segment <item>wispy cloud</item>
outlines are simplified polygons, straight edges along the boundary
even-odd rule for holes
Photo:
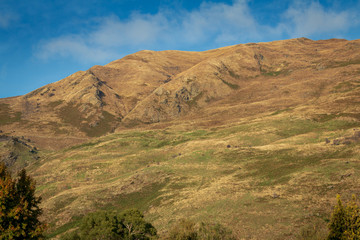
[[[288,9],[285,14],[285,18],[289,20],[289,24],[286,25],[286,30],[288,34],[292,37],[305,36],[320,36],[323,34],[332,33],[338,35],[345,32],[357,22],[355,18],[355,13],[350,10],[346,11],[337,11],[334,9],[326,9],[318,2],[305,3],[301,2],[297,2]]]
[[[122,20],[114,15],[100,19],[96,27],[84,33],[60,36],[56,38],[42,41],[38,49],[37,56],[43,59],[59,56],[64,57],[70,57],[82,62],[102,62],[118,58],[133,51],[144,49],[191,49],[198,48],[198,50],[252,41],[264,41],[303,36],[310,37],[340,35],[358,24],[354,19],[353,9],[338,11],[334,8],[326,9],[318,2],[295,2],[279,16],[278,24],[270,25],[266,22],[259,22],[256,17],[257,12],[252,12],[247,0],[236,0],[231,4],[204,2],[198,9],[190,11],[183,10],[176,12],[172,10],[160,10],[155,14],[146,14],[134,13],[126,20]]]
[[[238,0],[231,5],[224,4],[204,3],[201,5],[199,10],[186,13],[183,18],[179,20],[180,24],[179,32],[183,33],[186,41],[190,43],[199,43],[212,40],[216,43],[226,43],[235,41],[256,38],[260,36],[257,28],[257,24],[251,13],[246,1],[242,0]]]
[[[152,47],[159,43],[160,37],[169,29],[168,20],[161,12],[155,15],[147,15],[134,13],[130,19],[126,21],[121,21],[118,17],[114,15],[101,19],[95,30],[86,33],[61,36],[57,38],[42,41],[39,45],[36,55],[42,59],[46,59],[57,56],[64,57],[71,57],[83,62],[101,62],[112,59],[116,59],[121,55],[128,53],[129,48],[133,49],[139,47]]]
[[[116,54],[110,51],[110,47],[106,47],[101,45],[91,45],[85,36],[68,35],[60,37],[41,44],[40,50],[36,54],[36,56],[41,59],[48,59],[52,57],[61,57],[66,58],[70,57],[82,62],[100,62],[105,61],[111,58],[116,56]]]
[[[11,24],[19,19],[19,16],[17,14],[9,12],[0,11],[0,28],[6,29],[5,28],[11,27]]]

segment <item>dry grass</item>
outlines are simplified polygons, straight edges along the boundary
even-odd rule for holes
[[[348,135],[352,131],[345,122],[331,120],[321,122],[299,118],[289,121],[285,112],[240,124],[229,125],[219,128],[188,131],[160,130],[130,131],[109,135],[96,140],[51,154],[34,168],[29,168],[38,183],[38,194],[43,196],[43,206],[46,220],[51,222],[56,234],[61,233],[75,226],[80,217],[89,212],[107,209],[118,211],[132,207],[140,208],[161,233],[166,232],[180,218],[190,218],[196,221],[210,220],[224,224],[232,229],[240,239],[295,239],[311,234],[324,234],[312,231],[309,222],[323,226],[322,231],[326,232],[326,226],[336,194],[341,194],[347,197],[360,191],[357,183],[360,179],[359,154],[356,150],[358,144],[337,146],[325,143],[325,137],[335,138]]]
[[[96,66],[85,72],[78,72],[56,83],[48,85],[24,96],[0,100],[0,127],[5,134],[30,137],[33,143],[42,149],[40,160],[30,161],[29,172],[36,179],[38,186],[37,193],[43,197],[44,220],[50,223],[51,237],[55,237],[76,226],[81,217],[92,211],[107,210],[120,211],[134,206],[144,211],[146,216],[163,235],[179,218],[190,218],[196,221],[208,220],[221,223],[232,229],[239,239],[293,239],[317,237],[324,235],[331,208],[338,193],[347,198],[353,193],[359,194],[359,143],[333,145],[333,140],[351,136],[355,128],[359,128],[359,81],[358,40],[352,41],[338,40],[312,41],[305,38],[267,43],[239,45],[201,53],[172,51],[157,52],[143,51],[113,62],[105,66]],[[0,152],[6,152],[5,146],[0,141]],[[314,224],[320,231],[313,231]]]
[[[194,125],[208,128],[236,123],[243,118],[254,118],[268,114],[277,115],[283,113],[297,114],[292,108],[301,106],[306,109],[301,113],[316,118],[320,114],[329,114],[335,119],[341,117],[333,114],[353,114],[351,118],[358,120],[358,108],[359,82],[358,75],[359,69],[358,40],[350,41],[331,40],[327,41],[315,41],[298,39],[266,43],[238,45],[204,52],[161,51],[163,52],[143,51],[133,54],[104,66],[95,66],[87,71],[80,71],[56,83],[50,84],[23,96],[0,100],[0,128],[9,134],[17,136],[39,136],[47,137],[53,141],[38,141],[38,146],[49,149],[60,149],[55,141],[57,137],[75,136],[86,139],[105,135],[117,129],[151,128],[162,125]],[[142,123],[158,123],[150,126]]]

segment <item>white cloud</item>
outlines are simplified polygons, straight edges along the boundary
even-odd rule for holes
[[[112,59],[127,53],[127,49],[161,48],[176,49],[197,46],[201,46],[210,42],[214,42],[213,46],[228,44],[245,39],[250,39],[259,35],[254,18],[251,15],[245,0],[237,0],[231,5],[220,3],[203,3],[199,9],[192,11],[180,11],[178,12],[161,10],[155,15],[134,13],[127,21],[122,21],[116,16],[107,17],[102,19],[97,27],[94,31],[90,31],[84,34],[61,36],[57,38],[42,41],[36,54],[40,58],[45,59],[57,56],[64,57],[71,57],[81,61],[88,61],[100,62],[101,60]]]
[[[109,61],[137,50],[146,49],[196,49],[201,50],[244,42],[266,41],[280,39],[305,36],[307,37],[322,36],[322,34],[335,35],[353,27],[357,24],[354,20],[352,11],[336,11],[335,8],[326,9],[318,2],[309,2],[305,3],[295,2],[279,16],[279,22],[271,24],[256,20],[256,12],[251,11],[247,0],[236,0],[231,4],[204,2],[198,9],[190,11],[161,10],[155,14],[146,14],[134,13],[126,20],[121,20],[114,15],[101,19],[96,27],[84,33],[62,36],[48,40],[44,40],[38,49],[37,56],[44,59],[58,56],[74,58],[82,62],[92,62],[96,63]]]
[[[129,20],[124,22],[120,21],[117,16],[112,16],[102,19],[95,31],[91,31],[84,34],[62,36],[57,38],[43,41],[39,44],[38,51],[36,54],[40,59],[46,59],[57,56],[64,57],[71,57],[83,62],[102,62],[117,58],[125,53],[124,49],[148,46],[155,44],[159,41],[159,37],[169,28],[166,26],[167,20],[161,14],[153,15],[147,15],[133,14]]]
[[[244,38],[253,38],[258,36],[258,31],[256,22],[251,14],[246,1],[242,0],[238,0],[231,5],[223,4],[203,3],[199,10],[187,13],[184,18],[180,20],[182,24],[182,30],[187,41],[196,43],[200,41],[210,40],[210,37],[214,39],[216,43],[226,43],[234,41],[235,39],[244,40]],[[242,33],[247,33],[246,35]]]
[[[114,58],[117,54],[111,52],[109,48],[105,48],[101,46],[94,46],[87,44],[86,37],[78,36],[66,36],[54,39],[41,45],[41,50],[37,53],[37,57],[43,59],[47,59],[56,56],[65,57],[63,58],[71,57],[83,62],[89,62],[98,61],[100,62],[108,60],[110,58]]]
[[[321,34],[332,33],[337,34],[345,31],[355,23],[353,20],[353,13],[350,11],[340,11],[338,12],[332,9],[326,9],[318,2],[311,2],[310,4],[298,3],[295,4],[288,9],[285,14],[285,18],[289,20],[290,24],[286,25],[288,33],[291,37],[321,35]]]
[[[95,32],[88,34],[91,38],[91,43],[99,45],[110,46],[120,46],[129,44],[134,45],[146,44],[146,43],[155,41],[162,32],[167,29],[167,19],[160,13],[155,15],[151,15],[133,14],[129,20],[122,23],[116,16],[112,16],[104,19],[99,28]]]

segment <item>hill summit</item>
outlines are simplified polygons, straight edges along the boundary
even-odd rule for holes
[[[236,45],[203,52],[164,51],[157,52],[145,50],[132,54],[103,66],[95,66],[86,71],[79,71],[66,78],[38,89],[23,96],[0,99],[0,130],[8,135],[23,136],[32,140],[40,147],[49,148],[59,148],[81,142],[119,130],[137,127],[157,127],[190,123],[200,126],[220,125],[237,121],[242,118],[301,106],[302,112],[310,117],[332,112],[345,114],[349,117],[359,119],[357,103],[359,80],[360,40],[351,41],[336,39],[315,41],[303,38],[262,43],[252,43]]]

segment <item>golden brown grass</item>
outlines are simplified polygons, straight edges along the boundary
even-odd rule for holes
[[[312,234],[324,234],[336,194],[341,194],[347,197],[359,191],[359,160],[358,143],[350,145],[333,145],[325,143],[325,138],[334,139],[347,136],[353,131],[354,123],[341,120],[332,120],[320,122],[295,116],[287,112],[283,112],[236,124],[226,125],[214,129],[182,130],[132,130],[114,134],[52,154],[29,169],[38,182],[38,194],[43,196],[43,207],[45,211],[45,220],[53,223],[52,230],[70,222],[59,233],[75,226],[77,219],[86,213],[103,209],[119,211],[127,208],[136,207],[144,211],[146,218],[153,222],[162,235],[180,218],[188,218],[198,221],[209,220],[220,223],[232,229],[239,239],[297,239],[311,228],[310,223],[321,225],[320,231]]]

